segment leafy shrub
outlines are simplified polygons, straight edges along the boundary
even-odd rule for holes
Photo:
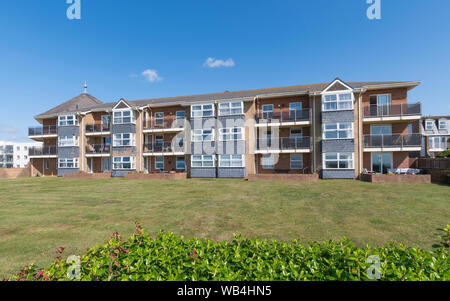
[[[372,263],[367,261],[370,255],[379,255],[381,270],[381,280],[393,281],[400,280],[450,280],[450,260],[448,251],[444,248],[429,251],[403,246],[374,247],[357,248],[348,239],[336,242],[312,243],[306,247],[297,241],[287,242],[270,241],[258,239],[247,239],[236,235],[231,242],[222,241],[217,243],[207,239],[185,238],[169,232],[160,232],[154,239],[137,225],[136,233],[123,242],[117,232],[106,244],[90,249],[80,260],[80,280],[147,280],[188,280],[228,280],[232,281],[251,280],[371,280],[368,270]],[[41,270],[34,265],[27,266],[9,280],[69,280],[67,273],[74,266],[61,258],[62,248],[57,253],[57,258],[48,268]]]
[[[450,158],[450,150],[446,150],[442,152],[438,155],[438,157],[443,158]]]

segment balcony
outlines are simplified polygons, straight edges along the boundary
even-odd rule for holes
[[[32,158],[52,158],[52,157],[56,158],[57,156],[57,147],[55,146],[49,146],[47,147],[33,147],[29,148],[29,157]]]
[[[92,144],[86,146],[86,157],[109,157],[110,155],[111,147],[110,145],[100,144]]]
[[[410,104],[404,103],[405,104],[382,105],[370,105],[363,107],[363,121],[369,122],[380,121],[410,120],[417,120],[421,118],[421,103]]]
[[[111,125],[109,124],[100,124],[93,123],[95,124],[87,124],[85,128],[86,134],[86,136],[97,136],[95,135],[102,136],[108,136],[110,135]]]
[[[311,125],[311,109],[293,110],[283,110],[279,109],[281,110],[277,110],[269,112],[261,112],[255,115],[256,125],[257,127],[266,126],[281,126],[304,125]]]
[[[184,143],[163,142],[165,143],[156,143],[144,144],[143,149],[144,156],[152,156],[173,155],[184,155],[185,153],[185,148]]]
[[[30,139],[38,140],[42,140],[45,138],[57,138],[57,126],[55,125],[51,125],[49,126],[33,127],[29,127],[28,131],[28,135]]]
[[[185,126],[185,119],[177,118],[170,118],[158,119],[154,118],[150,120],[144,120],[143,125],[143,133],[162,132],[179,132],[184,130]]]
[[[364,135],[363,140],[364,151],[368,152],[391,151],[421,151],[422,145],[422,136],[419,134],[406,135],[396,134],[391,135]]]
[[[269,153],[307,153],[311,152],[311,137],[298,137],[296,138],[283,138],[275,139],[265,138],[256,140],[256,153],[260,154]]]

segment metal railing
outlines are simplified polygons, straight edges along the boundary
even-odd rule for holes
[[[111,125],[109,124],[87,124],[85,128],[86,129],[86,133],[106,132],[110,131],[111,129]]]
[[[384,135],[365,135],[363,141],[365,148],[393,148],[402,147],[400,148],[407,147],[421,147],[422,143],[421,135],[419,134],[404,135],[398,134],[388,135]]]
[[[143,128],[146,129],[163,129],[180,128],[184,128],[185,126],[185,119],[179,118],[170,118],[166,117],[162,119],[159,119],[153,118],[150,120],[144,120],[143,124]]]
[[[363,108],[363,115],[365,118],[378,117],[401,116],[416,115],[421,115],[421,103],[417,103],[411,104],[405,103],[403,104],[379,105],[368,105]]]
[[[53,155],[57,155],[57,147],[55,146],[50,146],[46,147],[31,147],[28,152],[29,154],[29,156],[36,156]]]
[[[269,138],[257,139],[256,143],[257,145],[257,150],[292,150],[311,149],[311,137],[301,137],[291,138],[287,137],[289,138],[285,138],[271,139]]]
[[[185,152],[185,147],[184,143],[165,142],[163,143],[156,143],[144,144],[143,149],[144,153],[170,153],[181,152]]]
[[[92,144],[86,146],[86,154],[109,154],[111,149],[111,147],[110,145],[100,144]]]
[[[57,134],[57,126],[55,125],[56,126],[50,125],[52,126],[31,127],[29,127],[28,132],[28,136],[37,136],[50,135]]]
[[[301,110],[278,110],[267,112],[260,112],[254,116],[257,123],[281,123],[305,121],[311,121],[311,109],[303,109]]]

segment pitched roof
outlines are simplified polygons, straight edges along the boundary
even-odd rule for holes
[[[319,84],[301,85],[260,89],[237,91],[230,91],[215,93],[172,97],[162,98],[146,99],[130,101],[121,98],[133,107],[139,107],[149,105],[161,106],[168,105],[174,105],[221,100],[261,97],[282,94],[320,93],[330,85],[330,83],[323,83]],[[113,102],[103,103],[88,94],[82,94],[50,110],[35,117],[37,119],[49,118],[49,115],[53,117],[61,113],[70,113],[80,111],[98,111],[111,110],[119,101]],[[412,88],[420,84],[420,82],[412,81],[388,81],[386,82],[351,82],[345,83],[355,89],[369,89],[393,87],[399,86]],[[78,103],[78,110],[75,108]]]
[[[35,119],[40,119],[45,118],[49,116],[55,116],[61,113],[65,113],[76,112],[84,109],[101,103],[101,101],[91,95],[87,93],[83,93],[79,95],[39,115],[35,116]]]

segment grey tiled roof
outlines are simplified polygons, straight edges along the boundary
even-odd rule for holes
[[[172,105],[219,100],[245,98],[283,93],[306,93],[321,92],[331,84],[329,83],[323,83],[319,84],[303,85],[272,88],[237,91],[229,91],[225,92],[195,95],[138,100],[130,101],[127,100],[127,103],[135,107],[150,105]],[[114,102],[102,103],[88,94],[81,94],[65,103],[35,117],[37,119],[67,112],[86,111],[94,111],[111,110],[118,102]],[[376,86],[404,85],[405,86],[415,86],[419,84],[418,82],[396,82],[390,81],[388,82],[351,82],[345,83],[355,89],[360,88],[368,88]],[[78,110],[74,109],[76,104],[78,104]]]

